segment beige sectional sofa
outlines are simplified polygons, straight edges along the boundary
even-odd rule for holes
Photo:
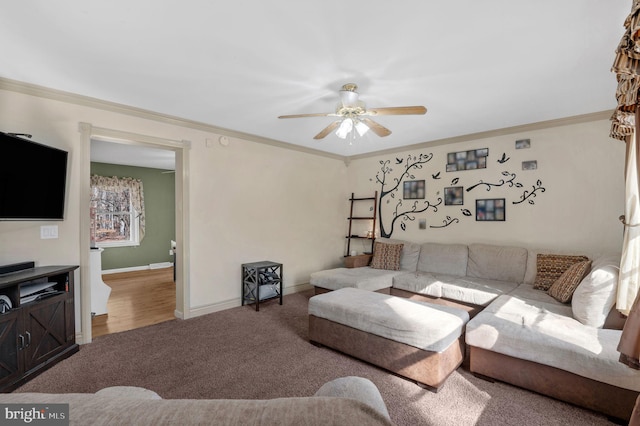
[[[478,375],[503,381],[526,388],[618,418],[628,420],[640,390],[640,371],[633,370],[618,362],[617,344],[620,338],[623,321],[614,308],[618,274],[619,256],[604,255],[592,259],[591,269],[574,291],[571,303],[561,303],[544,291],[534,288],[541,251],[524,248],[483,244],[444,244],[430,243],[418,244],[399,240],[377,239],[377,243],[402,244],[400,269],[395,271],[375,270],[369,266],[355,269],[339,268],[312,274],[310,283],[324,291],[351,286],[434,303],[462,307],[473,317],[467,324],[465,336],[470,370]]]
[[[389,426],[393,425],[384,402],[376,386],[367,379],[356,377],[344,377],[327,382],[312,397],[281,398],[266,400],[163,400],[154,392],[143,388],[122,386],[106,388],[94,394],[73,394],[15,393],[0,395],[0,404],[22,404],[28,410],[29,404],[38,405],[37,410],[48,404],[69,404],[69,425],[134,425],[138,426],[179,425],[314,425],[320,426],[353,424]]]

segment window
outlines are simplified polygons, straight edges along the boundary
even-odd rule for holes
[[[139,245],[144,235],[144,206],[142,186],[142,181],[130,178],[104,177],[93,175],[91,179],[91,239],[96,246],[101,247],[133,246]]]

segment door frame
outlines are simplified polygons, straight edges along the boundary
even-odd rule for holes
[[[89,258],[90,250],[90,156],[91,139],[98,139],[110,142],[134,145],[140,145],[171,150],[175,152],[175,161],[176,171],[175,175],[176,243],[176,302],[175,317],[183,319],[189,317],[190,284],[189,275],[189,178],[189,161],[188,151],[191,145],[190,141],[184,140],[180,141],[132,133],[118,130],[96,127],[88,123],[80,122],[79,127],[81,139],[80,178],[80,266],[79,270],[80,278],[80,315],[81,321],[80,332],[76,339],[83,344],[92,342],[90,266]]]

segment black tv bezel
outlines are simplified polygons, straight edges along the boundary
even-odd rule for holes
[[[27,215],[9,216],[3,216],[3,213],[0,209],[0,222],[7,221],[62,221],[64,220],[67,208],[67,192],[69,172],[69,152],[65,150],[47,145],[30,139],[13,134],[4,132],[0,132],[2,138],[12,138],[23,143],[27,143],[44,150],[63,154],[64,167],[59,168],[64,171],[64,183],[62,186],[60,197],[62,201],[60,209],[55,212],[60,214],[53,215],[35,215],[31,216]],[[0,144],[0,152],[2,151],[2,147]]]

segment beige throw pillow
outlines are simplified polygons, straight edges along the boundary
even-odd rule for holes
[[[374,252],[370,267],[375,269],[396,270],[400,270],[400,258],[403,246],[403,244],[393,244],[374,242]]]
[[[566,303],[570,302],[574,292],[583,279],[590,271],[592,262],[590,261],[582,261],[572,265],[552,284],[548,291],[548,294],[561,303]]]
[[[572,265],[576,263],[589,260],[586,256],[561,255],[555,254],[537,254],[536,272],[536,276],[533,288],[547,291],[564,272]]]

